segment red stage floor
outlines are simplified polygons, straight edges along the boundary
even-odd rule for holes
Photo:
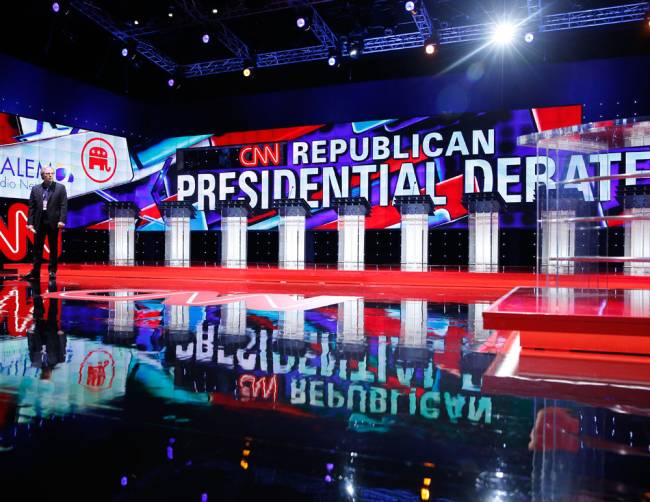
[[[81,287],[121,287],[190,288],[198,290],[210,290],[226,288],[241,291],[257,291],[282,292],[298,288],[307,293],[315,293],[339,291],[344,294],[363,294],[368,297],[385,299],[409,297],[453,301],[495,301],[515,287],[535,287],[539,285],[539,279],[534,273],[520,272],[485,273],[450,270],[436,270],[428,272],[404,272],[397,270],[340,271],[333,268],[311,268],[304,270],[285,270],[274,267],[253,267],[245,269],[232,269],[198,266],[183,268],[149,266],[119,267],[100,265],[75,265],[60,265],[58,279],[77,284]],[[620,275],[594,276],[586,275],[558,276],[563,287],[606,287],[614,289],[650,289],[650,278]],[[22,275],[31,269],[30,264],[18,264],[14,266]]]
[[[67,474],[71,467],[105,494],[124,489],[120,481],[149,480],[158,487],[178,472],[189,480],[206,465],[206,479],[213,479],[215,466],[224,466],[224,472],[285,478],[292,487],[305,473],[320,482],[349,475],[352,458],[356,479],[388,479],[400,490],[382,497],[395,499],[405,493],[419,498],[421,477],[429,477],[440,498],[486,500],[494,497],[528,500],[543,496],[534,483],[542,475],[557,482],[558,490],[572,500],[588,493],[595,499],[639,498],[650,489],[645,471],[650,445],[650,357],[559,350],[580,347],[580,329],[586,317],[612,318],[612,324],[643,321],[650,290],[648,278],[618,276],[569,278],[576,286],[607,283],[616,290],[600,289],[583,304],[580,289],[537,301],[511,294],[496,306],[530,310],[524,327],[542,329],[541,319],[550,312],[555,332],[486,329],[482,312],[514,287],[535,288],[537,277],[529,273],[503,273],[364,271],[250,269],[76,266],[61,266],[55,286],[44,280],[40,285],[0,275],[0,451],[17,451],[16,456],[0,456],[0,466],[13,476],[28,469],[19,459],[56,458]],[[568,455],[575,472],[545,462],[541,475],[539,459]],[[530,350],[525,344],[533,337],[559,344],[551,350]],[[609,336],[632,347],[627,334]],[[88,465],[87,449],[101,453]]]

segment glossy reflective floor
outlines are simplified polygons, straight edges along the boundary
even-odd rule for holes
[[[642,500],[650,498],[650,382],[643,381],[648,363],[641,357],[633,361],[642,371],[626,372],[628,360],[617,360],[619,371],[610,371],[612,360],[591,361],[519,359],[516,335],[484,330],[481,315],[490,302],[462,303],[405,298],[388,300],[350,295],[283,293],[240,292],[231,284],[217,294],[174,292],[173,283],[164,291],[133,289],[87,291],[71,281],[39,285],[0,277],[0,470],[2,477],[21,489],[21,501],[54,497],[66,500],[532,500]]]

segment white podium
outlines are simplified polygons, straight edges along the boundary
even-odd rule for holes
[[[247,222],[250,211],[250,207],[246,201],[239,200],[217,202],[217,207],[220,211],[221,215],[221,263],[223,268],[246,268],[247,264]]]
[[[468,226],[469,234],[469,270],[475,272],[497,272],[499,261],[498,237],[499,229],[499,212],[501,207],[500,196],[495,193],[468,193],[462,199],[469,212]]]
[[[109,264],[116,266],[133,266],[135,262],[135,222],[139,213],[139,208],[132,202],[111,201],[106,203],[106,208],[109,219]]]
[[[186,202],[175,202],[164,202],[160,205],[165,223],[165,265],[172,267],[189,267],[191,259],[190,256],[190,221],[195,213],[194,209],[190,203]]]
[[[310,209],[307,203],[302,199],[282,199],[273,203],[273,207],[276,208],[280,217],[279,228],[279,268],[286,269],[301,270],[305,268],[305,217],[310,214]]]
[[[393,205],[399,210],[401,217],[401,270],[422,272],[428,270],[428,235],[429,229],[428,222],[429,216],[434,210],[433,199],[428,195],[413,195],[409,196],[398,196],[394,198]]]
[[[365,243],[365,218],[370,212],[370,206],[368,202],[365,198],[335,198],[332,205],[336,208],[338,215],[338,270],[364,270]]]

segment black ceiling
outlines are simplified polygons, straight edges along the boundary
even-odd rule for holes
[[[356,61],[346,61],[338,68],[329,68],[323,60],[259,69],[253,79],[245,79],[237,72],[186,79],[179,90],[170,90],[166,84],[169,75],[140,55],[135,61],[120,56],[124,42],[74,8],[67,8],[64,1],[60,13],[53,13],[50,0],[23,0],[3,3],[4,29],[0,32],[2,52],[84,81],[143,100],[173,99],[182,100],[206,99],[214,95],[249,93],[333,84],[345,82],[437,74],[481,44],[473,42],[442,45],[436,58],[426,58],[421,49],[410,49],[367,55]],[[318,45],[319,41],[311,31],[305,32],[295,27],[296,9],[302,2],[245,0],[83,0],[95,6],[123,32],[140,31],[139,38],[179,65],[233,57],[232,52],[219,41],[211,19],[217,19],[246,44],[253,54]],[[540,34],[532,45],[518,47],[517,57],[529,64],[544,62],[648,53],[650,43],[648,26],[640,22]],[[404,10],[403,0],[368,0],[346,1],[322,0],[310,2],[337,37],[345,39],[353,36],[372,37],[418,31],[412,16]],[[517,17],[526,16],[526,0],[425,0],[434,28],[480,24],[499,17],[505,12]],[[543,0],[545,14],[631,3],[612,0]],[[211,41],[206,44],[200,39],[204,33],[211,33]]]

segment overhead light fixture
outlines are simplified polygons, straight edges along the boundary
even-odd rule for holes
[[[437,46],[436,41],[432,38],[430,38],[425,41],[424,46],[424,50],[425,54],[429,56],[433,56],[437,51]]]
[[[125,45],[123,45],[120,51],[121,56],[133,62],[137,59],[137,43],[132,39],[127,41]]]
[[[414,1],[409,0],[404,3],[404,7],[406,11],[410,13],[414,13],[416,10],[416,2]]]
[[[133,22],[133,24],[137,26],[138,24],[139,26],[139,20],[135,19]]]
[[[210,40],[210,35],[206,33],[202,37],[202,41],[204,44],[208,44]]]
[[[167,87],[171,90],[176,90],[180,89],[181,85],[183,82],[183,75],[177,71],[168,75],[166,83]]]
[[[502,46],[508,45],[512,43],[514,39],[517,32],[517,28],[515,24],[506,20],[495,25],[492,32],[492,43]]]
[[[527,43],[532,43],[534,40],[534,34],[531,32],[527,32],[524,36],[524,41]]]
[[[170,10],[168,13],[168,16],[169,18],[173,18],[174,14],[173,11]]]
[[[327,61],[328,66],[332,67],[336,67],[340,65],[340,51],[338,50],[334,50],[334,49],[329,51],[329,53]]]
[[[363,52],[363,39],[355,38],[350,42],[349,49],[348,53],[351,59],[359,59]]]
[[[301,8],[296,10],[296,26],[300,29],[306,31],[310,29],[312,20],[311,17],[311,11],[305,8]]]
[[[61,0],[57,1],[53,1],[51,4],[51,11],[55,14],[61,14],[65,15],[69,14],[69,1],[67,0]]]
[[[244,62],[242,71],[242,75],[247,78],[253,76],[254,69],[255,65],[254,59],[246,59]]]
[[[216,14],[214,15],[218,14],[218,10],[217,8],[213,8],[212,10],[212,14]]]

